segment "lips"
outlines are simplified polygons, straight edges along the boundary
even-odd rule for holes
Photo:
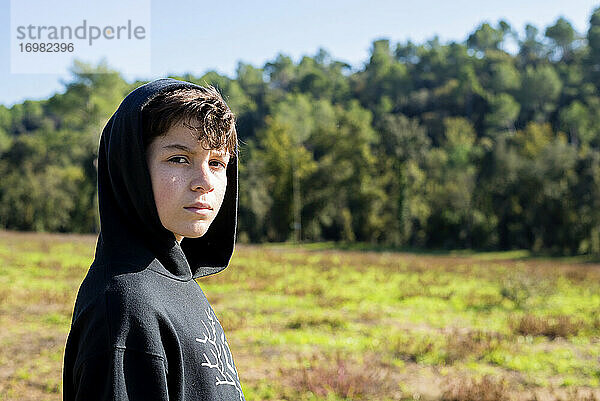
[[[186,206],[186,208],[206,209],[208,209],[212,210],[212,208],[209,203],[203,202],[196,202],[196,203]]]
[[[198,202],[191,205],[185,206],[184,209],[185,209],[192,212],[199,213],[205,213],[213,209],[210,205],[210,204],[203,202]]]

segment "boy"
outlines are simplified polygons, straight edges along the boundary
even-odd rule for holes
[[[237,212],[237,139],[233,114],[216,90],[172,79],[160,79],[139,87],[125,98],[102,132],[98,158],[98,187],[101,228],[94,260],[79,290],[65,351],[63,377],[63,400],[244,400],[237,372],[222,328],[202,291],[194,279],[219,272],[228,265],[234,249]]]

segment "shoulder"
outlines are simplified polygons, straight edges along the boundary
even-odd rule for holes
[[[174,295],[164,289],[162,279],[151,271],[145,270],[138,272],[114,276],[109,280],[104,294],[107,318],[114,344],[119,347],[145,350],[152,348],[152,344],[156,342],[155,338],[160,338],[165,329],[169,327],[169,315],[167,299]]]
[[[137,272],[132,272],[111,276],[107,281],[107,285],[105,291],[105,296],[108,302],[113,305],[119,307],[121,312],[125,312],[136,311],[143,312],[150,307],[159,307],[161,302],[158,302],[163,295],[161,290],[161,278],[148,269]]]
[[[162,340],[171,327],[164,298],[170,296],[161,287],[161,280],[155,273],[143,269],[115,275],[108,274],[104,267],[99,267],[94,271],[90,270],[79,292],[70,336],[79,337],[80,347],[88,348],[84,344],[95,344],[94,348],[98,350],[129,349],[154,355],[164,355]]]
[[[103,319],[112,320],[116,317],[138,316],[147,317],[150,311],[157,312],[162,309],[160,299],[162,295],[160,289],[161,285],[160,280],[153,272],[141,268],[131,269],[127,272],[115,274],[121,266],[102,265],[91,267],[82,283],[79,290],[75,307],[73,322],[94,316]]]

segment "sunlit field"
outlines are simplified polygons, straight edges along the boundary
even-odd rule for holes
[[[214,277],[198,280],[226,331],[247,400],[566,400],[600,400],[600,265],[582,261],[531,258],[524,252],[490,253],[401,253],[334,249],[334,245],[238,246],[229,268]],[[0,232],[0,400],[59,400],[61,396],[61,371],[63,351],[76,292],[93,257],[96,236],[33,234]]]

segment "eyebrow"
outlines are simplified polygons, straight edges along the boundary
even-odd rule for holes
[[[184,145],[178,144],[169,144],[171,145],[166,145],[162,148],[165,149],[176,149],[188,152],[189,153],[194,153],[190,148]]]
[[[176,149],[181,150],[192,154],[196,153],[193,150],[186,146],[181,144],[171,144],[163,146],[163,149]],[[229,155],[228,151],[222,150],[216,150],[214,149],[210,151],[214,152],[217,156],[225,157]]]

